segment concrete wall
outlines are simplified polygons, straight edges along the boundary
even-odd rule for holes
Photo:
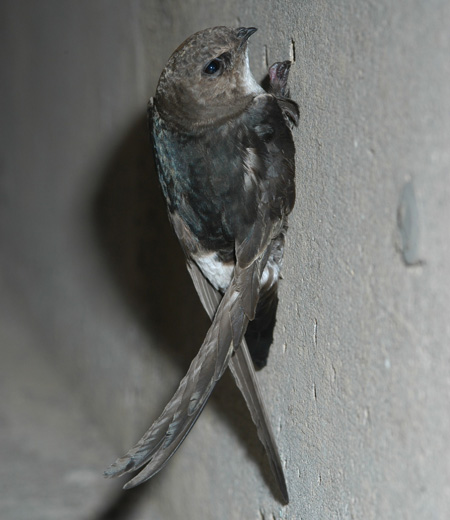
[[[200,0],[132,1],[4,0],[0,6],[1,41],[0,274],[0,345],[2,357],[2,402],[0,409],[3,469],[0,473],[0,517],[14,519],[43,518],[138,519],[446,519],[450,517],[450,243],[450,4],[444,0],[342,2],[238,0],[216,5]],[[182,255],[168,225],[158,188],[145,128],[145,106],[168,56],[185,37],[202,28],[218,24],[258,26],[250,44],[251,68],[261,80],[272,61],[292,58],[291,92],[300,105],[301,123],[296,133],[298,201],[291,219],[275,343],[266,369],[259,374],[286,465],[291,504],[282,508],[277,500],[276,488],[244,405],[230,377],[224,378],[189,438],[165,470],[149,484],[127,493],[101,478],[101,470],[136,439],[164,407],[201,342],[208,325],[185,272]]]

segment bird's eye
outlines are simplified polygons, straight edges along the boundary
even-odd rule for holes
[[[218,59],[214,59],[209,62],[206,65],[203,70],[204,73],[208,75],[217,75],[222,69],[222,61]]]

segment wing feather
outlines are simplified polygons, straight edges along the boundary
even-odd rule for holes
[[[252,362],[245,339],[241,343],[240,348],[236,350],[230,361],[230,369],[244,398],[257,431],[258,436],[266,451],[272,471],[275,477],[285,502],[289,503],[289,499],[285,477],[275,438],[265,406]],[[211,320],[214,316],[221,299],[221,294],[211,286],[194,263],[188,262],[187,267],[202,304]]]
[[[200,349],[174,395],[160,416],[136,445],[124,456],[115,461],[105,472],[105,476],[110,477],[118,476],[141,468],[146,464],[145,469],[129,482],[124,488],[133,487],[149,479],[162,469],[181,444],[198,418],[210,395],[216,383],[224,373],[234,349],[233,340],[234,333],[241,339],[248,322],[240,305],[235,305],[239,295],[233,280],[220,303],[212,324]],[[232,323],[240,323],[242,330],[238,332],[233,331]]]

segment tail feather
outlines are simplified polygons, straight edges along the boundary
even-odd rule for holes
[[[195,423],[204,407],[216,383],[225,371],[234,350],[233,337],[242,338],[248,323],[241,306],[236,303],[239,297],[234,281],[232,281],[217,309],[213,322],[197,355],[192,362],[187,373],[181,382],[176,392],[160,416],[136,445],[125,455],[112,464],[105,472],[105,476],[110,477],[118,476],[141,468],[147,464],[143,471],[126,484],[125,488],[133,487],[149,479],[162,469],[178,448]]]
[[[256,426],[258,436],[266,451],[271,469],[275,477],[281,493],[286,504],[290,502],[282,464],[275,439],[264,403],[248,349],[245,340],[232,358],[230,364],[230,369],[245,400],[253,421]]]

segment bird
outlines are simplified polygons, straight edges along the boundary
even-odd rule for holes
[[[154,97],[149,100],[148,117],[158,178],[167,204],[168,216],[185,254],[187,268],[202,304],[212,323],[200,348],[174,395],[152,426],[128,453],[114,462],[104,473],[109,478],[140,470],[123,488],[128,489],[148,480],[161,470],[179,447],[197,420],[217,382],[229,367],[246,402],[285,503],[290,501],[281,460],[255,371],[265,365],[272,340],[278,302],[278,287],[289,215],[295,203],[295,146],[291,130],[299,121],[299,106],[290,98],[287,85],[291,62],[275,62],[268,70],[269,87],[266,92],[255,80],[249,67],[248,40],[257,29],[253,27],[232,28],[219,26],[199,31],[188,38],[173,52],[161,74]]]

